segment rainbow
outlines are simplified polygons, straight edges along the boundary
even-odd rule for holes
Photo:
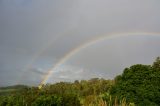
[[[45,84],[52,73],[53,72],[58,69],[59,66],[60,68],[60,64],[61,65],[69,59],[74,55],[79,52],[85,48],[86,48],[99,42],[103,41],[107,39],[112,39],[120,37],[131,36],[136,36],[134,35],[141,36],[141,35],[145,36],[143,35],[148,36],[146,35],[151,36],[160,36],[160,33],[152,33],[140,32],[136,33],[120,33],[122,34],[116,33],[100,35],[80,45],[74,48],[66,54],[55,64],[54,65],[51,69],[47,71],[47,72],[44,76],[44,77],[38,87],[39,87],[40,90],[44,84]]]
[[[69,35],[73,35],[74,31],[74,29],[70,30],[68,30],[58,34],[59,35],[55,38],[56,37],[51,38],[54,39],[48,42],[45,43],[47,44],[43,46],[42,49],[41,49],[34,54],[32,58],[28,63],[28,64],[25,65],[23,71],[22,69],[23,74],[21,75],[19,79],[18,78],[16,82],[17,82],[18,85],[23,77],[24,79],[25,73],[26,72],[32,67],[32,66],[35,61],[42,55],[52,47],[55,46],[53,44],[60,39],[66,36],[66,35],[71,36]]]

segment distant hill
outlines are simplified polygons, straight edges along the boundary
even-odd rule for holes
[[[24,89],[29,87],[25,85],[12,85],[14,86],[1,87],[0,86],[0,90],[11,89]]]
[[[29,88],[28,86],[22,85],[14,85],[14,86],[0,87],[0,95],[7,95],[13,92],[14,92],[22,90]]]

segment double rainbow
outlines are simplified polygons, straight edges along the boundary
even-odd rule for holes
[[[160,36],[160,33],[153,33],[141,32],[143,33],[137,32],[139,33],[120,33],[122,34],[116,33],[109,34],[105,35],[107,34],[103,35],[100,35],[80,45],[74,48],[63,56],[56,64],[54,64],[52,68],[48,70],[46,74],[45,73],[44,77],[39,85],[39,89],[43,88],[42,87],[47,81],[51,75],[56,69],[57,71],[60,66],[61,65],[77,53],[84,49],[85,48],[86,48],[99,42],[103,41],[107,39],[112,39],[120,37],[131,36],[136,36],[134,35],[138,36],[142,36],[140,35],[147,36]]]

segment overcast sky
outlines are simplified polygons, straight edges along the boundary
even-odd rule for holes
[[[19,84],[37,85],[41,82],[46,72],[51,68],[65,55],[73,49],[89,41],[95,37],[108,36],[113,36],[115,32],[117,34],[140,33],[132,36],[126,36],[116,37],[98,42],[85,48],[72,56],[63,63],[57,70],[53,70],[52,74],[47,81],[50,83],[61,81],[72,81],[76,79],[87,79],[95,77],[110,79],[114,78],[116,75],[121,74],[124,68],[134,64],[151,64],[157,56],[160,56],[160,0],[115,0],[117,1],[109,0],[0,0],[0,86]],[[146,33],[146,35],[141,35],[141,33]]]

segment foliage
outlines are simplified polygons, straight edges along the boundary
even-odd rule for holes
[[[18,87],[16,90],[15,87],[6,87],[2,89],[7,91],[6,92],[6,94],[8,90],[8,95],[4,95],[0,96],[0,106],[27,106],[51,106],[80,106],[87,103],[88,99],[89,100],[93,102],[92,98],[93,94],[95,98],[99,97],[97,96],[105,92],[108,92],[111,87],[112,83],[112,81],[103,79],[94,78],[87,81],[87,80],[78,81],[78,80],[73,83],[66,82],[62,82],[54,84],[48,84],[44,85],[41,89],[38,89],[38,87],[26,87],[19,89]],[[15,89],[14,92],[11,93],[9,89],[13,88]]]
[[[62,104],[62,98],[61,97],[57,97],[57,96],[52,95],[50,96],[41,96],[36,99],[32,104],[34,106],[61,106]]]
[[[160,105],[160,68],[160,60],[158,57],[152,66],[148,65],[142,65],[140,64],[134,65],[129,68],[124,69],[124,70],[123,74],[116,77],[115,80],[115,84],[112,88],[110,92],[110,94],[114,96],[115,97],[117,96],[119,100],[122,100],[122,98],[126,98],[126,101],[129,102],[133,102],[138,105],[144,105],[155,106]]]
[[[28,87],[23,85],[19,85],[7,87],[1,87],[0,90],[0,106],[136,106],[134,105],[143,106],[159,106],[160,104],[160,58],[158,57],[155,62],[151,65],[142,65],[140,64],[134,65],[129,68],[125,68],[122,74],[123,75],[120,75],[116,76],[114,80],[108,80],[96,78],[93,78],[89,80],[82,80],[80,81],[76,80],[76,81],[72,83],[68,82],[61,82],[54,84],[49,84],[43,85],[41,89],[37,87]]]

